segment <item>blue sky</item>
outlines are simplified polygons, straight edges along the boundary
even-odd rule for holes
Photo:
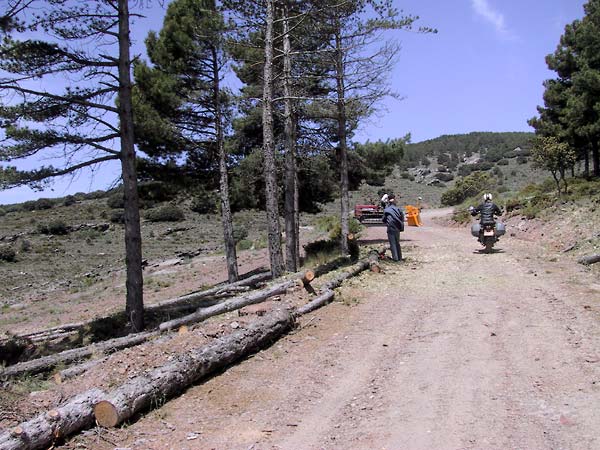
[[[543,81],[556,75],[547,69],[544,57],[555,50],[566,24],[583,16],[583,0],[395,0],[396,7],[408,14],[421,16],[418,24],[437,28],[439,33],[426,35],[410,32],[397,32],[396,36],[402,44],[399,61],[391,77],[392,88],[405,99],[401,100],[386,99],[383,111],[362,126],[354,139],[360,141],[396,138],[411,132],[413,143],[447,134],[456,134],[474,131],[531,131],[526,121],[536,114],[536,106],[542,103]],[[85,172],[73,179],[65,179],[54,184],[53,190],[39,193],[25,187],[0,192],[0,204],[13,203],[41,197],[58,197],[77,192],[108,188],[119,176],[118,164],[105,166],[95,174]],[[143,41],[149,30],[160,30],[164,8],[157,5],[148,14],[148,19],[138,21],[133,29],[133,38],[137,43],[133,50],[137,53],[143,51]]]

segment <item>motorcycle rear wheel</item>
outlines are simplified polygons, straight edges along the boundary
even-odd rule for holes
[[[484,240],[484,252],[487,253],[492,253],[492,249],[495,241],[491,238],[488,238]]]

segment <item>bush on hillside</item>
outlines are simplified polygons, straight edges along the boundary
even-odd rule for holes
[[[111,211],[109,219],[111,223],[122,224],[124,224],[125,220],[124,209],[119,209],[121,210],[117,210]]]
[[[77,201],[77,199],[72,195],[67,195],[63,200],[63,206],[70,206],[76,203]]]
[[[46,198],[41,198],[37,200],[26,201],[22,205],[22,209],[27,211],[44,210],[50,209],[54,207],[54,201],[50,199]]]
[[[52,220],[46,224],[38,224],[37,228],[39,233],[49,235],[65,235],[69,233],[70,229],[65,222],[60,219]]]
[[[195,212],[201,214],[208,214],[215,213],[218,209],[217,205],[218,201],[217,195],[213,192],[207,191],[202,191],[197,194],[193,197],[190,205],[190,209]]]
[[[496,164],[500,166],[505,166],[509,164],[509,163],[508,159],[503,158],[503,159],[498,160]]]
[[[167,205],[147,211],[145,215],[145,219],[151,222],[172,222],[185,220],[185,216],[184,212],[180,208],[175,205],[167,204]]]
[[[454,179],[454,175],[450,173],[438,173],[434,175],[435,178],[443,182],[448,182]]]
[[[107,206],[112,209],[123,209],[124,207],[124,197],[122,192],[119,192],[114,194],[109,197],[108,198],[106,202]]]
[[[1,245],[0,248],[0,261],[10,262],[14,262],[16,258],[16,253],[14,249],[10,246],[6,245]]]
[[[332,240],[339,240],[341,237],[341,222],[339,217],[331,215],[320,217],[317,221],[317,226],[319,230],[324,231],[329,233],[329,238]],[[352,217],[349,221],[349,232],[357,237],[363,228],[359,221]]]
[[[468,198],[476,196],[483,191],[487,191],[492,190],[493,183],[489,174],[477,171],[466,177],[457,180],[455,186],[442,194],[441,198],[441,202],[443,205],[450,206],[458,205]]]

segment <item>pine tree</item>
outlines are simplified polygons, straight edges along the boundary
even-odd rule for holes
[[[590,0],[584,6],[585,16],[567,25],[555,52],[546,57],[547,67],[557,73],[557,79],[545,81],[544,107],[538,107],[539,117],[532,118],[529,122],[540,136],[553,136],[577,149],[580,157],[584,159],[587,174],[589,170],[589,152],[591,148],[591,161],[594,176],[600,176],[600,101],[600,35],[600,0]]]
[[[169,5],[160,34],[151,33],[146,41],[152,68],[142,62],[136,66],[135,73],[137,82],[136,123],[138,140],[143,150],[159,161],[176,161],[185,155],[185,165],[182,172],[197,183],[205,183],[211,189],[214,173],[219,172],[218,181],[229,281],[234,282],[238,277],[238,271],[229,194],[227,154],[225,148],[225,122],[228,93],[220,86],[228,59],[223,49],[226,26],[214,0],[175,0]]]
[[[3,167],[1,175],[2,189],[27,184],[39,188],[53,178],[74,173],[84,168],[93,167],[110,160],[120,160],[125,200],[125,233],[127,280],[126,310],[133,329],[138,331],[144,328],[142,258],[134,143],[130,71],[129,5],[127,0],[86,2],[71,0],[34,0],[27,2],[12,2],[12,16],[10,21],[3,20],[3,29],[10,32],[0,46],[0,68],[5,72],[0,79],[2,98],[0,113],[5,135],[0,150],[0,160],[6,161],[54,158],[62,163],[61,167],[39,166],[32,170],[19,170],[14,167]],[[21,31],[44,37],[21,40]],[[41,79],[43,84],[32,82]],[[106,45],[96,45],[100,40]]]

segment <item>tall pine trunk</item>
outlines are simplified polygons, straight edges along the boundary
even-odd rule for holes
[[[273,35],[274,13],[273,0],[267,0],[265,43],[265,52],[263,90],[263,145],[265,188],[269,254],[270,258],[271,271],[274,278],[281,276],[283,272],[283,263],[278,206],[277,177],[276,171],[273,123],[273,98],[272,94],[273,72]]]
[[[133,331],[140,332],[144,327],[142,255],[140,221],[134,141],[132,102],[132,90],[130,70],[131,63],[130,58],[129,17],[128,0],[118,0],[119,32],[119,59],[118,64],[119,82],[118,105],[120,125],[120,133],[122,176],[124,189],[125,211],[126,276],[126,312],[131,324]]]
[[[337,101],[338,131],[339,146],[341,195],[341,249],[342,255],[347,255],[349,251],[348,243],[349,225],[348,217],[349,213],[348,153],[347,150],[347,123],[345,96],[345,87],[344,80],[345,70],[343,57],[344,53],[341,34],[342,32],[339,21],[337,21],[335,30],[336,56],[336,79]]]
[[[213,80],[213,99],[215,110],[215,128],[219,159],[220,185],[220,196],[222,220],[228,275],[229,282],[237,281],[239,277],[235,242],[233,234],[232,216],[230,203],[228,179],[227,158],[224,144],[223,121],[220,97],[219,68],[217,51],[215,47],[212,48]]]
[[[283,16],[283,57],[284,73],[283,80],[284,102],[284,112],[285,156],[285,199],[284,203],[285,219],[286,245],[286,269],[291,272],[297,271],[297,264],[298,258],[297,251],[298,247],[297,243],[298,239],[296,221],[296,155],[295,128],[293,110],[291,83],[291,47],[289,33],[288,12],[287,2],[284,2]]]

